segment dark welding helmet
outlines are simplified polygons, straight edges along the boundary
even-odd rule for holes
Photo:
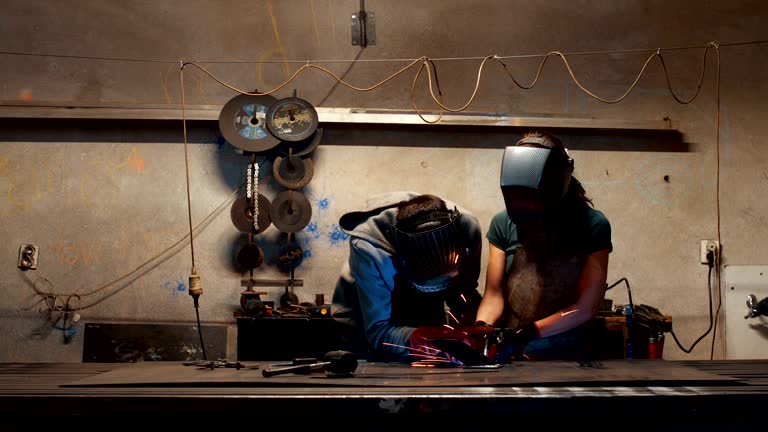
[[[506,147],[503,156],[500,183],[508,215],[513,222],[532,222],[544,219],[549,212],[556,208],[561,199],[567,193],[574,168],[574,162],[565,149],[558,146],[546,137],[527,137],[518,141],[516,145]]]
[[[394,246],[405,274],[417,290],[424,292],[438,292],[447,288],[451,278],[457,274],[462,263],[468,253],[463,238],[460,225],[461,215],[457,208],[450,211],[433,211],[406,221],[397,223],[393,228]]]

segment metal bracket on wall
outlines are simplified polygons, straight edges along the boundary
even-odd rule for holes
[[[376,45],[375,26],[375,14],[372,12],[366,12],[361,4],[361,10],[352,13],[351,17],[352,21],[351,29],[352,45],[364,48],[369,45]]]
[[[0,119],[16,119],[20,118],[41,119],[106,119],[129,120],[182,120],[182,112],[178,105],[171,104],[159,105],[137,104],[101,104],[103,105],[51,102],[43,101],[21,105],[7,101],[0,101]],[[666,117],[662,119],[581,118],[560,116],[541,117],[527,116],[515,116],[503,113],[469,112],[445,113],[438,125],[557,128],[588,129],[676,131],[679,123]],[[421,117],[411,110],[376,108],[316,107],[320,123],[415,124],[428,125]],[[186,105],[186,120],[218,121],[222,105]],[[429,111],[421,114],[436,116],[440,113]]]

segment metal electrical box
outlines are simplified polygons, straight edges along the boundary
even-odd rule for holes
[[[727,359],[768,359],[768,317],[760,316],[749,318],[745,318],[748,309],[746,299],[750,294],[755,295],[758,300],[768,297],[768,266],[757,265],[739,266],[730,266],[725,266],[722,287],[723,291],[725,314],[725,327],[724,332]]]

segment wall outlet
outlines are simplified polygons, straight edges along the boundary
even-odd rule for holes
[[[700,245],[700,260],[701,264],[709,264],[709,261],[707,259],[707,252],[712,251],[715,258],[716,263],[719,259],[719,242],[715,240],[701,240]]]
[[[26,244],[21,244],[19,252],[18,267],[23,270],[37,269],[37,266],[39,250],[38,246]]]

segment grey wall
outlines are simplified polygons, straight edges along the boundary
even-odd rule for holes
[[[276,61],[265,65],[205,63],[216,76],[242,89],[271,89],[284,81],[305,60],[464,57],[698,46],[768,39],[765,30],[768,5],[759,1],[546,1],[366,1],[366,7],[376,13],[377,44],[361,51],[350,44],[349,15],[360,7],[358,1],[109,1],[32,2],[9,0],[0,19],[0,51],[159,60],[146,62],[0,54],[3,104],[59,102],[83,105],[165,105],[177,107],[180,102],[178,61]],[[768,45],[748,44],[720,48],[720,176],[718,181],[716,61],[713,50],[708,56],[700,96],[687,106],[677,103],[670,94],[659,62],[654,60],[632,94],[618,104],[604,104],[589,97],[574,84],[559,58],[550,58],[535,89],[519,90],[496,62],[486,65],[478,94],[469,111],[566,117],[657,120],[667,116],[677,122],[681,138],[672,140],[653,134],[560,130],[576,159],[576,175],[612,223],[614,251],[610,258],[609,283],[626,276],[632,286],[634,302],[654,305],[673,318],[675,331],[686,348],[708,328],[707,268],[698,261],[699,239],[722,239],[724,264],[764,264],[768,261],[765,193],[768,159],[760,149],[767,128],[763,119]],[[191,267],[188,242],[164,252],[188,233],[181,122],[94,122],[4,120],[0,135],[0,240],[0,330],[3,339],[0,361],[80,361],[83,341],[78,332],[68,345],[38,310],[41,298],[32,289],[81,294],[82,317],[75,333],[88,321],[186,322],[195,319],[190,297],[177,286],[185,284]],[[347,248],[336,224],[340,215],[359,206],[372,193],[401,189],[436,193],[471,208],[485,227],[503,204],[498,187],[498,171],[504,143],[516,140],[522,129],[443,129],[429,126],[408,128],[332,128],[314,155],[315,176],[306,191],[313,205],[312,224],[298,236],[309,255],[296,273],[306,284],[296,291],[302,301],[313,301],[316,292],[329,297]],[[190,135],[192,214],[195,224],[215,215],[195,239],[196,264],[204,285],[200,316],[206,322],[233,323],[239,300],[241,274],[233,267],[233,257],[243,238],[229,220],[228,198],[242,180],[247,160],[221,139],[214,124],[196,124]],[[290,96],[293,89],[317,106],[409,108],[413,69],[374,91],[361,93],[336,85],[331,77],[315,70],[303,74],[274,96]],[[618,98],[634,80],[650,51],[567,57],[581,83],[605,98]],[[462,106],[472,92],[480,60],[436,62],[446,105]],[[696,91],[704,50],[663,51],[674,92],[685,99]],[[369,86],[408,63],[355,63],[319,63],[358,86]],[[185,73],[188,104],[222,105],[236,94],[194,69]],[[15,266],[21,243],[40,245],[40,269],[21,273]],[[666,359],[710,358],[710,337],[686,355],[667,337]],[[530,82],[541,59],[507,59],[506,63],[520,81]],[[271,198],[279,189],[268,174],[270,161],[262,159],[263,189]],[[258,240],[272,257],[278,234],[274,226]],[[421,78],[418,93],[419,107],[433,108]],[[257,269],[257,278],[283,277],[268,264]],[[608,293],[617,304],[628,301],[620,286]],[[129,277],[99,291],[93,291],[124,275]],[[274,287],[268,297],[276,301],[283,290]],[[723,356],[721,344],[715,344],[716,358]]]

